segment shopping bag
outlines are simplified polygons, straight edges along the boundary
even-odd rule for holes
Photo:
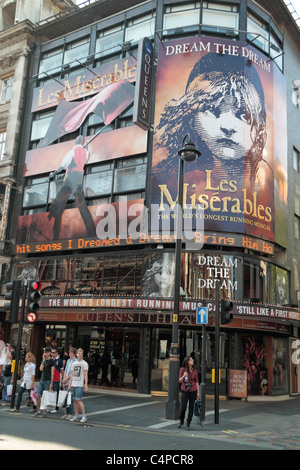
[[[52,410],[56,408],[56,400],[57,392],[48,391],[44,391],[42,396],[41,405],[41,410]]]
[[[59,392],[57,406],[60,407],[65,407],[66,405],[65,403],[67,399],[68,391],[60,390]]]
[[[7,394],[5,395],[10,396],[12,395],[12,390],[13,386],[11,385],[7,385]]]
[[[66,406],[70,406],[72,401],[72,392],[68,392],[66,404]]]
[[[33,390],[31,390],[30,395],[30,397],[34,405],[38,404],[37,403],[36,395],[37,389],[37,388],[35,385]]]

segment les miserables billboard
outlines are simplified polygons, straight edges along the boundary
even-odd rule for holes
[[[195,210],[202,204],[203,212],[195,211],[194,217],[203,217],[205,231],[242,233],[286,246],[287,242],[286,224],[287,184],[287,139],[285,79],[275,63],[250,45],[244,43],[208,37],[193,37],[160,43],[159,49],[155,109],[155,127],[152,172],[152,203],[160,206],[160,217],[167,215],[177,202],[178,154],[184,137],[188,134],[201,154],[196,162],[185,164],[183,206],[188,205]]]
[[[33,213],[18,217],[17,243],[15,249],[17,253],[49,252],[83,248],[93,248],[101,246],[112,246],[120,244],[119,230],[123,213],[126,217],[131,206],[135,203],[142,205],[143,200],[132,201],[110,204],[109,209],[114,209],[116,220],[115,233],[107,240],[99,240],[97,229],[99,222],[105,218],[105,205],[97,204],[87,206],[85,196],[94,196],[92,187],[84,187],[85,170],[86,166],[125,157],[147,153],[147,132],[135,125],[92,135],[87,137],[79,136],[74,140],[54,144],[56,140],[79,129],[91,114],[96,114],[102,119],[104,126],[108,126],[118,116],[134,104],[137,63],[135,58],[128,57],[73,76],[62,83],[53,82],[36,89],[33,96],[32,113],[56,107],[48,129],[36,148],[26,152],[24,176],[30,179],[36,177],[37,186],[32,185],[33,197],[33,205],[43,205],[47,207],[47,212]],[[76,208],[66,208],[66,205],[73,193]],[[55,177],[60,173],[65,176],[59,180]],[[39,186],[39,174],[43,181]],[[106,178],[102,173],[98,178]]]

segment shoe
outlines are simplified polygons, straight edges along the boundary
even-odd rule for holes
[[[68,416],[64,419],[69,420],[70,420],[74,418],[74,415],[66,415]]]
[[[55,409],[53,410],[51,410],[50,413],[53,414],[57,413],[59,411]]]
[[[33,416],[38,416],[42,415],[42,412],[41,411],[37,411]]]
[[[190,425],[187,425],[187,426],[186,430],[189,431],[190,429]]]
[[[181,423],[176,427],[181,428],[183,425],[183,423]]]
[[[82,423],[88,422],[87,421],[87,417],[85,416],[83,416],[80,421]]]
[[[80,419],[80,417],[78,416],[74,416],[74,417],[69,420],[69,421],[73,422],[81,420]]]
[[[61,419],[66,419],[70,416],[68,414],[64,414],[64,415],[59,418]]]
[[[43,418],[47,418],[47,413],[43,412],[45,413],[40,413],[38,417]]]

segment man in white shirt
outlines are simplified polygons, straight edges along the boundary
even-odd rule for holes
[[[85,409],[84,405],[82,401],[83,391],[88,392],[88,366],[87,362],[83,360],[83,351],[80,347],[77,351],[77,362],[72,364],[72,371],[70,380],[68,388],[72,393],[74,401],[75,415],[70,421],[79,421],[79,408],[82,415],[80,422],[83,423],[87,421],[87,418],[85,414]]]

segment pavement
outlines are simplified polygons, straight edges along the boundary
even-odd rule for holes
[[[114,390],[106,388],[89,387],[89,392],[84,398],[88,421],[85,426],[98,427],[103,426],[119,428],[146,433],[158,433],[163,436],[187,437],[193,439],[202,439],[201,444],[204,448],[206,440],[214,441],[216,447],[221,446],[248,448],[260,450],[300,450],[300,395],[279,397],[253,397],[247,401],[233,399],[219,401],[219,409],[218,420],[214,410],[215,404],[213,399],[206,397],[206,417],[204,423],[200,424],[199,418],[194,417],[189,431],[184,427],[177,429],[178,421],[165,419],[167,396],[153,396]],[[0,417],[5,415],[14,417],[15,413],[10,412],[9,407],[0,407]],[[29,415],[28,407],[22,406],[18,417],[27,419]],[[61,421],[62,412],[55,414],[48,413],[47,420],[54,420]]]

